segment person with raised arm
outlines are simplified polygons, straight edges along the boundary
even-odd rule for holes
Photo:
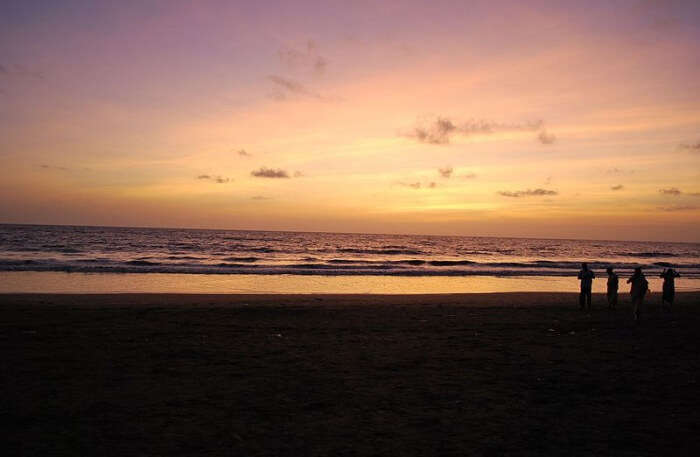
[[[677,271],[672,268],[664,268],[663,272],[659,276],[664,279],[663,283],[662,292],[662,296],[661,305],[663,309],[670,311],[674,301],[675,295],[675,278],[680,277],[680,275]]]

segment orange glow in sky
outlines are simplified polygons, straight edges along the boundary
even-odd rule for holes
[[[0,13],[0,223],[27,223],[432,234],[686,241],[700,241],[700,5],[696,2],[507,2],[263,2],[152,2],[142,5],[74,1],[43,3],[3,2]]]

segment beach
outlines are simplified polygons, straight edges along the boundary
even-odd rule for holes
[[[673,313],[660,311],[658,293],[650,295],[641,324],[633,323],[628,295],[623,293],[617,310],[608,310],[602,294],[594,294],[592,312],[579,311],[576,293],[526,293],[377,295],[15,294],[0,295],[2,413],[6,455],[548,455],[696,455],[700,450],[700,390],[698,386],[700,338],[700,292],[679,292]]]
[[[194,457],[472,457],[615,457],[700,456],[700,12],[700,1],[497,1],[321,2],[317,1],[0,1],[0,446],[0,456]]]

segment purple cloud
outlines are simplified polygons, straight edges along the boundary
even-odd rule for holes
[[[406,135],[420,142],[439,145],[445,144],[449,144],[452,136],[458,134],[465,136],[486,135],[498,132],[519,131],[536,131],[542,129],[543,123],[541,120],[529,122],[519,123],[504,123],[474,119],[458,124],[445,117],[437,117],[433,122],[426,126],[419,126],[414,128],[412,132]]]
[[[661,189],[660,188],[659,193],[666,195],[677,196],[681,195],[682,191],[674,187]]]
[[[454,171],[452,167],[450,166],[446,166],[448,167],[440,168],[439,167],[438,172],[441,177],[449,179],[452,175]]]
[[[265,167],[261,167],[260,169],[252,171],[251,174],[252,176],[262,178],[289,178],[289,174],[285,170],[279,169],[274,169]]]
[[[223,177],[219,175],[212,175],[204,174],[196,177],[196,179],[209,181],[220,184],[227,183],[231,180],[227,177]]]
[[[498,194],[505,197],[510,197],[515,198],[535,196],[551,196],[558,195],[558,191],[544,189],[540,188],[530,189],[518,191],[499,191]]]

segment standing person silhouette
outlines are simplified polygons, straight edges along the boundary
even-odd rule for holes
[[[630,292],[633,306],[634,320],[639,321],[644,298],[648,290],[648,283],[642,271],[641,267],[636,267],[632,276],[627,281],[627,283],[631,283],[631,288]]]
[[[666,309],[670,311],[674,301],[675,295],[675,278],[680,277],[680,274],[676,272],[673,268],[665,268],[659,277],[664,278],[661,304],[662,308]],[[667,307],[664,305],[668,303]]]
[[[592,281],[595,275],[592,271],[588,269],[587,263],[582,263],[582,267],[578,274],[578,278],[581,282],[580,286],[580,290],[579,301],[580,309],[583,310],[586,308],[590,311],[591,307]]]
[[[608,275],[607,286],[607,293],[606,295],[609,309],[615,309],[618,299],[619,278],[617,274],[614,272],[612,267],[607,267],[606,271]]]

